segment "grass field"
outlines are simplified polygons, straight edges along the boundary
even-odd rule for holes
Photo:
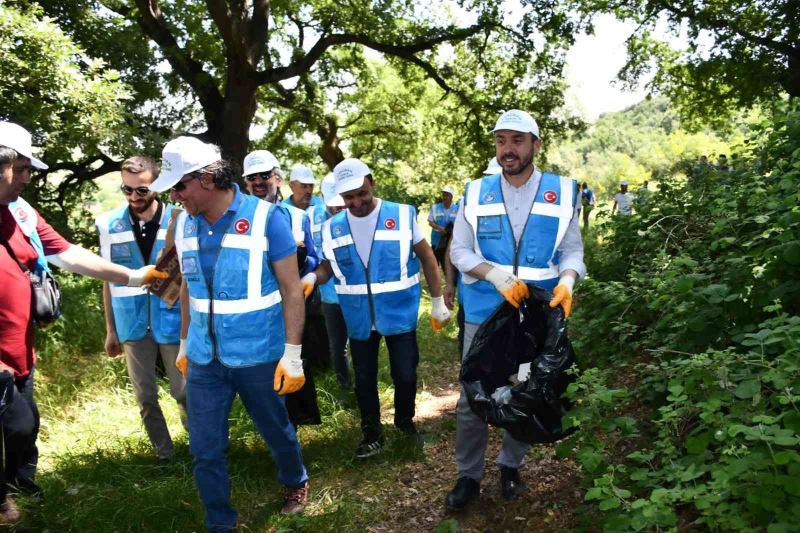
[[[97,282],[67,278],[65,285],[66,315],[54,327],[39,336],[40,356],[37,372],[36,394],[42,416],[39,481],[46,495],[41,502],[23,501],[25,517],[18,529],[32,531],[203,531],[203,510],[193,482],[187,435],[180,425],[177,410],[164,383],[161,393],[162,405],[176,443],[176,460],[167,466],[158,466],[139,417],[122,358],[110,359],[102,353],[103,326]],[[231,414],[229,461],[234,503],[245,531],[342,531],[363,530],[371,524],[385,520],[392,510],[372,496],[386,491],[395,480],[389,473],[404,463],[425,461],[425,452],[390,426],[393,389],[384,350],[379,378],[389,448],[384,454],[366,461],[355,461],[353,453],[359,441],[358,412],[353,393],[341,394],[331,371],[316,376],[323,425],[300,428],[299,435],[311,483],[311,502],[305,516],[287,518],[276,515],[282,501],[282,491],[276,480],[275,464],[238,400]],[[428,298],[424,298],[419,331],[421,352],[419,404],[432,396],[431,387],[446,382],[454,386],[453,364],[457,357],[455,325],[434,336],[427,322]],[[454,428],[452,417],[426,422],[428,447]]]

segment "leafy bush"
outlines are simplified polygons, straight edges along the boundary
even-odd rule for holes
[[[594,506],[607,530],[701,527],[716,529],[788,531],[800,523],[800,412],[800,280],[795,272],[800,262],[800,109],[788,108],[785,116],[759,127],[731,172],[702,169],[661,181],[657,194],[633,216],[613,218],[601,223],[587,257],[592,278],[580,287],[580,304],[572,327],[578,330],[577,350],[593,353],[593,365],[568,391],[577,405],[567,422],[583,429],[558,449],[561,454],[575,453],[584,469],[588,490],[584,498]]]

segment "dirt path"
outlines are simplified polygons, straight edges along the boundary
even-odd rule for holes
[[[551,446],[535,446],[528,454],[526,462],[521,470],[521,476],[527,487],[525,493],[515,502],[506,502],[500,494],[499,474],[494,465],[500,446],[501,431],[495,429],[491,430],[487,460],[486,476],[482,483],[481,499],[463,514],[446,515],[444,511],[444,497],[454,484],[457,476],[454,457],[455,423],[455,406],[460,391],[452,376],[457,376],[458,366],[454,364],[438,374],[439,379],[426,381],[425,391],[417,398],[417,419],[419,428],[426,434],[425,460],[402,464],[391,473],[395,480],[384,492],[374,495],[385,514],[380,522],[369,527],[368,531],[380,532],[399,531],[410,532],[435,530],[440,523],[443,531],[462,531],[466,532],[503,531],[551,531],[576,529],[576,523],[572,511],[583,499],[575,464],[570,460],[557,460]]]

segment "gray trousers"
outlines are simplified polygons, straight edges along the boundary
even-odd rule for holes
[[[485,463],[485,455],[488,439],[488,425],[470,409],[466,395],[463,388],[457,404],[456,453],[456,460],[458,472],[458,477],[467,477],[478,481],[482,480]],[[498,467],[505,466],[518,469],[523,463],[525,455],[530,447],[530,444],[519,441],[504,431],[501,451],[497,459]],[[462,359],[466,356],[479,325],[466,322],[464,330],[464,347]]]
[[[179,345],[175,344],[157,344],[149,332],[142,340],[123,342],[123,350],[125,354],[129,376],[137,401],[140,406],[140,414],[149,438],[154,447],[159,458],[168,458],[173,454],[174,449],[165,418],[158,402],[159,387],[158,387],[156,371],[157,358],[160,353],[170,384],[170,394],[178,402],[182,425],[187,428],[185,382],[179,370],[175,366]]]

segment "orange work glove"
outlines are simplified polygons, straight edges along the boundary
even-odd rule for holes
[[[185,380],[187,373],[188,369],[187,344],[187,340],[182,338],[180,340],[179,351],[175,363],[176,368],[178,368]]]
[[[312,271],[301,278],[301,282],[305,300],[313,293],[317,279],[317,276]]]
[[[295,392],[304,386],[305,380],[301,355],[302,345],[295,345],[286,343],[284,353],[276,368],[274,376],[274,389],[279,395],[283,395]]]
[[[443,295],[438,297],[432,297],[432,309],[430,317],[431,326],[434,331],[439,331],[445,327],[449,322],[451,318],[451,315],[445,304]]]
[[[493,267],[485,276],[486,281],[492,283],[508,302],[516,308],[518,308],[523,300],[529,298],[530,292],[526,284],[513,275],[505,272],[497,268]]]
[[[152,265],[149,265],[138,269],[130,271],[128,285],[130,287],[135,287],[144,286],[149,284],[156,279],[166,279],[169,277],[168,273],[156,270]]]
[[[569,317],[571,313],[572,303],[572,291],[575,279],[570,276],[565,276],[560,279],[558,284],[553,291],[553,298],[549,304],[552,309],[560,305],[564,311],[565,317]]]

